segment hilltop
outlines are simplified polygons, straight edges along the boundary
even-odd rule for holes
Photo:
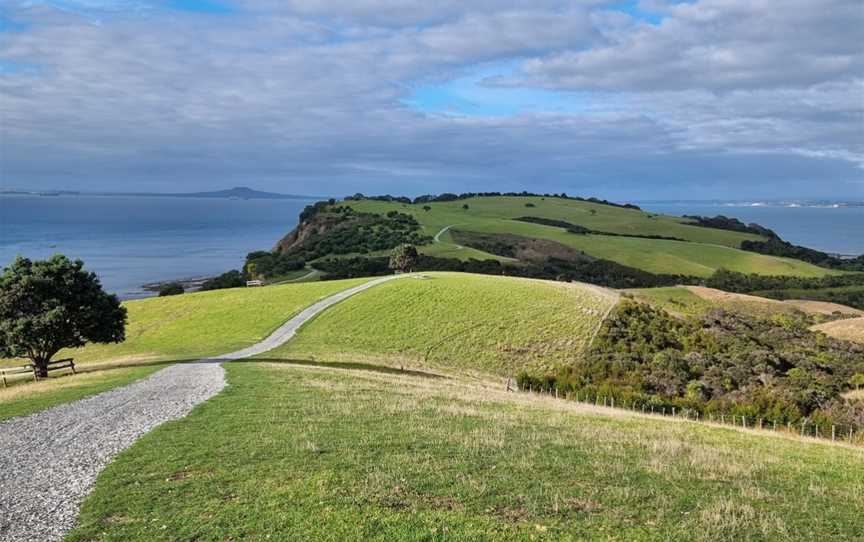
[[[637,288],[687,284],[708,286],[742,293],[758,291],[769,297],[793,297],[836,302],[860,307],[864,301],[864,257],[843,259],[785,242],[771,229],[725,217],[673,216],[646,212],[634,205],[558,195],[484,193],[417,197],[413,199],[391,196],[367,197],[358,194],[340,201],[333,199],[308,206],[301,215],[298,226],[277,243],[274,251],[250,254],[245,271],[267,281],[309,266],[321,272],[325,279],[387,274],[389,250],[402,243],[415,244],[421,256],[416,269],[466,272],[585,282],[613,288]],[[793,289],[807,293],[790,296]]]

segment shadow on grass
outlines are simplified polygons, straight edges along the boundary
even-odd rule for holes
[[[99,363],[90,365],[76,365],[76,373],[81,374],[141,367],[167,367],[171,365],[189,363],[277,363],[301,366],[346,369],[434,379],[443,379],[448,378],[442,375],[417,370],[393,368],[388,366],[357,362],[320,362],[308,360],[275,358],[212,359],[204,358],[159,360],[136,362]],[[20,375],[20,378],[8,377],[7,387],[9,388],[29,383],[35,383],[31,375]],[[64,371],[39,380],[41,381],[52,381],[76,376],[69,371]]]
[[[334,368],[382,373],[387,374],[411,376],[415,377],[435,379],[447,379],[442,375],[416,370],[395,368],[387,366],[356,362],[320,362],[308,360],[276,358],[246,358],[242,359],[231,360],[231,363],[277,363],[311,367]]]

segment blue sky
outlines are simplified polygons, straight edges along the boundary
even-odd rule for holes
[[[4,188],[186,191],[244,185],[285,192],[342,195],[355,192],[413,194],[446,191],[531,189],[620,199],[818,197],[864,198],[864,11],[857,0],[787,0],[780,9],[770,0],[627,0],[491,0],[422,2],[409,0],[7,0],[0,7],[0,182]]]

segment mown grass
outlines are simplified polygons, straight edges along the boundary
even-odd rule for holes
[[[77,364],[85,365],[109,361],[133,364],[143,362],[192,359],[234,351],[258,342],[293,315],[321,298],[364,282],[369,279],[289,284],[259,288],[237,288],[126,302],[129,318],[125,342],[117,344],[91,345],[78,349],[61,351],[56,358],[74,357]],[[0,360],[5,365],[20,365],[23,360]]]
[[[452,380],[367,372],[238,362],[226,364],[229,387],[183,419],[162,425],[119,456],[99,477],[93,493],[84,503],[78,527],[67,537],[69,541],[110,540],[314,540],[318,541],[485,540],[769,541],[856,540],[862,535],[861,513],[864,508],[864,455],[860,450],[687,423],[635,416]]]
[[[791,259],[773,257],[737,250],[742,241],[760,239],[755,235],[688,225],[686,219],[584,202],[551,198],[515,197],[475,198],[453,202],[430,203],[431,210],[424,211],[423,206],[363,200],[343,202],[360,211],[383,213],[394,210],[413,215],[419,221],[426,235],[434,236],[443,228],[451,225],[460,230],[487,233],[504,233],[552,240],[583,251],[591,255],[655,273],[682,274],[707,277],[720,268],[745,273],[815,277],[828,275],[836,272]],[[512,220],[524,215],[564,220],[596,230],[623,234],[658,235],[683,239],[691,242],[591,235],[575,235],[558,228]],[[492,257],[478,251],[456,248],[446,231],[441,238],[443,242],[422,247],[422,252],[437,256],[463,259]],[[466,204],[470,207],[466,210],[461,207]],[[529,202],[535,207],[525,207]]]
[[[73,376],[62,376],[36,382],[21,383],[11,387],[0,389],[0,421],[18,416],[26,415],[68,402],[74,401],[118,387],[124,386],[149,375],[165,367],[165,364],[112,369],[95,372],[80,373]]]
[[[428,363],[441,367],[452,367],[514,376],[523,368],[548,369],[560,363],[573,363],[587,345],[607,311],[617,300],[615,293],[590,286],[518,278],[452,273],[425,273],[383,284],[353,297],[330,309],[302,328],[293,341],[261,357],[274,357],[337,360],[352,360],[362,358],[412,364]]]

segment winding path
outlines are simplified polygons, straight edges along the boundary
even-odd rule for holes
[[[238,351],[191,363],[173,365],[133,384],[27,416],[0,423],[0,542],[49,541],[59,540],[74,526],[81,503],[91,489],[98,475],[116,455],[159,424],[186,416],[193,407],[221,391],[226,384],[221,362],[250,357],[266,352],[289,341],[301,326],[329,307],[357,293],[400,276],[388,276],[339,292],[312,305],[293,317],[259,343]]]
[[[455,226],[455,224],[446,226],[439,231],[433,238],[434,242],[439,243],[451,244],[457,249],[461,249],[464,247],[455,243],[446,243],[440,239],[441,235],[443,234]]]

